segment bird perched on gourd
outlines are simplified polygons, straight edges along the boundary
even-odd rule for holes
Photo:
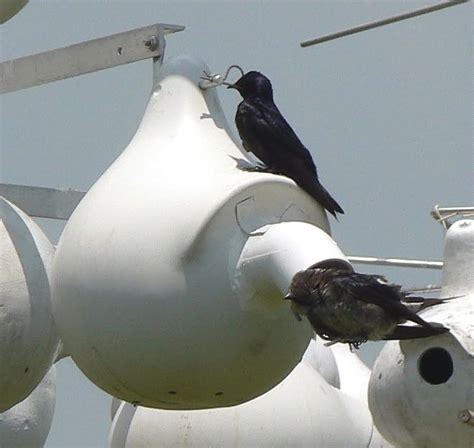
[[[238,106],[235,118],[236,125],[245,150],[251,152],[266,165],[246,169],[252,171],[268,172],[286,176],[290,178],[336,218],[336,213],[344,213],[342,207],[336,202],[319,181],[317,170],[310,153],[300,140],[278,109],[273,100],[273,92],[270,80],[262,74],[256,71],[249,71],[233,84],[228,85],[228,88],[236,89],[244,99]]]

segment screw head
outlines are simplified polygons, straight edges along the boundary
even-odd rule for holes
[[[149,48],[151,50],[149,51],[154,51],[157,49],[158,45],[158,40],[156,36],[154,35],[152,36],[151,36],[144,41],[145,46]]]

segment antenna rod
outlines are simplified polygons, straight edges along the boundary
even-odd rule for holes
[[[400,21],[415,17],[467,2],[470,0],[452,0],[446,2],[423,8],[399,15],[358,26],[345,30],[320,37],[302,42],[299,44],[303,48],[343,37],[349,35],[354,34]]]

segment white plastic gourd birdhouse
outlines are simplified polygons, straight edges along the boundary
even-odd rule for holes
[[[39,384],[28,397],[8,410],[0,414],[0,448],[8,448],[43,447],[48,436],[54,413],[56,398],[56,370],[54,364]]]
[[[4,199],[0,197],[0,259],[1,267],[0,288],[0,412],[3,412],[21,401],[30,394],[40,382],[53,363],[58,349],[59,341],[52,315],[49,278],[54,255],[54,247],[33,220],[15,206]]]
[[[300,363],[281,383],[267,393],[248,402],[236,406],[204,410],[178,411],[161,410],[138,407],[122,402],[115,414],[109,437],[110,448],[153,447],[158,439],[161,447],[193,446],[240,447],[290,447],[295,446],[389,448],[389,444],[383,440],[374,428],[371,416],[366,403],[353,398],[327,382],[316,369],[324,370],[331,381],[338,380],[338,370],[330,349],[313,340]],[[354,370],[352,365],[344,375],[357,374],[358,368]],[[367,389],[367,380],[362,377],[360,381],[361,389]],[[354,357],[348,350],[341,356]]]
[[[203,91],[197,86],[206,65],[191,57],[178,57],[162,65],[143,119],[131,143],[91,189],[71,216],[58,245],[53,290],[56,320],[73,359],[89,378],[108,393],[127,401],[146,406],[170,409],[195,409],[239,404],[264,393],[280,382],[299,362],[311,336],[309,324],[296,321],[282,298],[294,273],[324,258],[345,258],[330,236],[327,218],[321,207],[291,181],[280,176],[244,172],[236,167],[236,159],[245,158],[231,137],[214,88]]]
[[[472,419],[474,404],[472,392],[474,361],[474,220],[461,220],[450,226],[446,236],[444,259],[442,297],[452,297],[447,303],[426,310],[421,316],[427,321],[440,322],[450,328],[450,332],[436,337],[407,341],[395,341],[387,343],[378,358],[373,368],[369,388],[369,405],[377,427],[383,436],[397,447],[469,447],[474,439],[474,428]]]

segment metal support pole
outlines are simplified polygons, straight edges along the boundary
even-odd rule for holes
[[[302,42],[299,44],[303,48],[343,37],[349,35],[354,34],[393,23],[412,18],[456,5],[470,1],[468,0],[453,0],[423,8],[399,15],[395,16],[358,26],[345,30],[320,37]]]
[[[369,257],[353,256],[347,256],[347,258],[351,263],[371,265],[414,268],[439,269],[443,269],[443,262],[439,261],[418,260],[410,259],[384,258]]]

